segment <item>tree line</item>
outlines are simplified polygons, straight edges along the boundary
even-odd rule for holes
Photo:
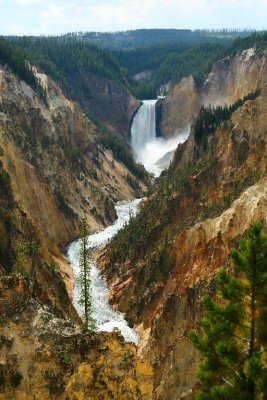
[[[207,150],[208,144],[208,138],[215,133],[219,125],[224,121],[230,119],[232,114],[247,101],[256,99],[260,94],[260,90],[258,89],[255,91],[250,93],[243,98],[238,100],[230,106],[225,105],[225,106],[210,107],[202,107],[194,124],[194,133],[195,139],[197,144],[203,148],[203,150]]]
[[[39,79],[35,76],[33,69],[33,65],[29,61],[30,58],[27,52],[23,49],[17,46],[10,43],[6,40],[4,38],[0,38],[0,63],[9,67],[20,79],[24,81],[35,90],[43,100],[46,100],[46,93]]]

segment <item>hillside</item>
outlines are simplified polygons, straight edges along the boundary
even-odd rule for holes
[[[26,56],[29,61],[38,66],[39,70],[53,78],[60,86],[68,97],[77,102],[86,111],[89,116],[113,132],[120,135],[124,138],[128,138],[128,135],[132,116],[140,104],[129,92],[128,83],[118,64],[112,55],[108,52],[102,50],[87,42],[75,39],[60,37],[13,37],[9,38],[10,41],[26,51]]]
[[[187,337],[187,330],[197,326],[202,316],[201,299],[203,293],[214,292],[214,272],[223,265],[227,267],[229,250],[244,233],[253,221],[261,219],[266,227],[266,154],[267,132],[266,126],[267,88],[263,85],[261,91],[244,99],[231,108],[201,109],[197,119],[191,129],[189,139],[177,149],[171,166],[156,182],[154,189],[143,203],[141,211],[117,236],[108,247],[100,259],[103,266],[103,271],[109,282],[111,289],[110,299],[113,305],[125,313],[131,324],[136,326],[141,334],[140,353],[151,361],[155,369],[154,399],[167,400],[172,398],[181,399],[192,399],[195,382],[195,371],[198,357]],[[236,87],[231,86],[233,98],[235,93],[243,93],[264,80],[255,54],[250,60],[251,64],[255,61],[255,70],[244,68],[243,58],[236,60],[235,72],[240,78]],[[243,86],[242,76],[238,72],[241,68],[248,79],[249,84]],[[221,86],[227,91],[228,79]],[[214,72],[213,78],[221,80]],[[246,75],[244,71],[250,71],[251,75]],[[207,138],[207,127],[210,133]]]
[[[231,56],[237,52],[243,50],[253,47],[260,49],[266,48],[266,35],[264,32],[251,35],[247,32],[213,32],[205,31],[185,32],[177,36],[170,34],[168,41],[167,34],[168,30],[165,32],[166,36],[162,36],[162,41],[157,42],[157,37],[160,37],[161,29],[152,36],[153,31],[147,30],[147,37],[151,32],[151,42],[146,42],[128,49],[113,50],[112,53],[119,63],[127,72],[132,91],[137,98],[156,98],[157,94],[165,95],[176,84],[183,78],[192,75],[196,86],[199,89],[203,84],[209,73],[213,63],[227,56]]]
[[[126,344],[118,333],[95,333],[81,328],[81,321],[72,304],[73,272],[65,256],[68,243],[79,236],[79,222],[85,214],[93,231],[106,226],[116,219],[115,202],[142,194],[149,180],[143,168],[135,163],[123,141],[106,130],[102,129],[86,116],[81,108],[66,96],[53,80],[25,61],[25,53],[1,40],[0,45],[0,139],[0,320],[1,356],[0,379],[0,399],[21,400],[27,398],[55,399],[68,397],[84,399],[101,395],[104,400],[118,395],[123,399],[151,399],[153,372],[151,366],[145,361],[138,358],[134,344]]]
[[[250,35],[252,31],[250,30],[230,29],[205,30],[177,29],[138,29],[133,30],[114,32],[89,32],[71,33],[65,36],[70,37],[79,37],[97,45],[102,48],[112,50],[134,49],[139,47],[149,46],[158,43],[165,43],[189,41],[193,43],[219,41],[230,39],[232,40],[237,37],[245,37]]]
[[[14,205],[14,209],[18,208],[35,227],[43,247],[46,261],[50,262],[51,253],[59,263],[66,264],[62,256],[62,250],[79,232],[79,220],[85,212],[88,216],[92,229],[98,229],[112,222],[116,217],[114,202],[121,199],[128,199],[141,193],[145,186],[146,175],[143,168],[136,164],[122,141],[107,131],[103,131],[83,113],[79,106],[64,96],[63,92],[48,76],[38,73],[33,67],[27,67],[35,80],[31,87],[10,70],[11,67],[0,66],[0,136],[2,179],[4,185],[3,190],[8,200],[2,199],[3,203],[2,211],[6,219],[5,225],[11,233],[12,209],[6,210],[6,204]],[[5,261],[1,260],[1,267],[10,272],[13,257],[6,257]],[[36,81],[42,89],[42,97],[35,86]],[[23,59],[17,58],[17,64],[25,65]],[[18,221],[19,231],[24,229]],[[4,264],[9,260],[8,265]]]

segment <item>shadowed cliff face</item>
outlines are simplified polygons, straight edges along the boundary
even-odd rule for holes
[[[2,150],[0,158],[0,180],[8,179],[8,194],[2,193],[0,212],[1,219],[0,226],[0,269],[3,274],[10,273],[16,261],[16,246],[26,245],[30,248],[32,243],[38,243],[39,254],[37,262],[29,253],[25,262],[27,273],[34,273],[34,281],[43,290],[38,290],[39,298],[53,306],[58,314],[77,319],[76,315],[59,274],[64,278],[68,293],[72,294],[73,273],[64,255],[67,244],[79,235],[79,220],[83,214],[87,214],[91,230],[103,227],[116,220],[115,201],[133,198],[136,194],[128,182],[129,175],[135,182],[135,177],[124,164],[115,159],[112,151],[102,148],[99,139],[102,133],[96,125],[86,117],[77,104],[67,99],[56,84],[45,75],[37,74],[47,91],[47,104],[43,103],[32,89],[4,68],[0,68],[0,146]],[[140,181],[140,190],[146,187]]]
[[[196,88],[192,77],[184,78],[179,84],[175,85],[171,92],[166,98],[159,101],[158,107],[160,108],[161,118],[159,125],[159,129],[162,136],[167,137],[179,134],[189,127],[202,105],[208,106],[210,104],[214,106],[227,104],[230,105],[236,101],[259,88],[263,87],[266,81],[267,73],[267,56],[266,52],[257,52],[253,49],[248,49],[219,61],[214,64],[211,71],[202,87]]]
[[[4,167],[10,175],[15,199],[29,215],[40,230],[47,248],[56,255],[60,254],[58,247],[67,244],[70,240],[78,235],[78,219],[85,212],[88,216],[91,229],[102,227],[113,221],[116,216],[113,203],[118,200],[132,198],[135,194],[126,178],[128,174],[133,177],[125,165],[115,160],[112,152],[105,149],[98,143],[101,133],[94,123],[87,118],[76,104],[66,99],[56,84],[44,75],[38,75],[47,91],[47,104],[46,106],[24,82],[19,82],[14,75],[2,68],[0,72],[0,144],[4,151],[3,162]]]
[[[88,111],[90,115],[92,114],[96,117],[112,132],[119,134],[127,140],[129,136],[130,128],[132,117],[140,105],[140,101],[136,100],[129,92],[127,89],[117,82],[102,78],[95,75],[81,72],[77,72],[72,78],[72,97]]]
[[[155,374],[154,398],[162,400],[185,398],[191,398],[195,383],[195,372],[197,357],[193,348],[186,338],[186,331],[197,325],[201,318],[201,296],[208,291],[213,292],[213,279],[215,271],[223,266],[227,267],[229,250],[238,240],[254,220],[262,220],[266,227],[267,196],[266,163],[267,129],[266,119],[267,105],[267,91],[266,86],[254,101],[248,101],[233,114],[231,118],[220,125],[214,135],[210,136],[206,152],[195,141],[194,125],[187,141],[178,147],[169,170],[157,181],[155,191],[143,204],[141,212],[113,241],[101,258],[104,270],[111,287],[111,300],[139,330],[141,335],[140,352],[153,362]]]
[[[63,320],[55,317],[49,308],[43,306],[32,297],[31,290],[23,279],[1,278],[0,283],[1,294],[0,303],[1,316],[0,339],[1,363],[0,368],[0,399],[7,400],[38,399],[65,399],[69,398],[78,400],[93,399],[151,400],[153,384],[153,371],[151,366],[136,355],[136,347],[132,344],[126,343],[118,333],[104,333],[86,332],[69,320]]]
[[[158,128],[161,135],[167,138],[178,135],[186,130],[189,130],[189,127],[197,113],[199,107],[197,90],[192,76],[183,78],[179,84],[175,85],[170,94],[166,96],[166,98],[158,100],[157,107],[157,112],[160,116],[160,120],[158,122]]]

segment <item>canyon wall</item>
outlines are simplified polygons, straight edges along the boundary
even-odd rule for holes
[[[101,140],[103,133],[97,125],[87,117],[78,105],[64,96],[60,88],[48,76],[35,72],[46,91],[46,99],[41,99],[35,91],[24,82],[19,80],[10,70],[0,66],[0,160],[1,194],[2,206],[0,210],[1,219],[0,228],[1,241],[0,252],[0,269],[3,274],[10,273],[16,261],[16,255],[21,251],[15,247],[28,246],[27,265],[27,273],[34,274],[34,281],[43,290],[38,290],[41,299],[54,307],[56,313],[79,320],[59,276],[63,277],[68,292],[71,297],[73,281],[73,273],[64,254],[68,243],[79,236],[79,222],[83,214],[87,216],[91,230],[103,228],[116,219],[115,202],[119,200],[130,199],[137,195],[136,189],[140,195],[147,185],[139,179],[115,156],[111,150],[103,146]],[[35,250],[30,248],[34,242]],[[130,186],[133,181],[136,187]]]
[[[93,115],[111,131],[120,135],[128,141],[132,117],[140,105],[140,101],[134,98],[127,89],[127,88],[118,82],[103,78],[93,74],[78,72],[71,78],[72,82],[72,96],[84,109],[88,111],[89,115]]]
[[[66,98],[56,84],[45,75],[37,74],[47,91],[47,104],[39,99],[32,89],[23,82],[19,81],[10,71],[0,68],[0,145],[4,151],[3,162],[4,167],[10,175],[15,199],[32,219],[41,232],[46,246],[55,255],[60,255],[58,248],[65,245],[74,238],[78,236],[79,228],[78,220],[85,212],[88,216],[91,229],[98,229],[112,222],[116,217],[114,202],[119,200],[132,198],[135,194],[134,190],[127,181],[127,176],[135,177],[124,164],[115,158],[111,151],[104,148],[99,141],[101,132],[95,124],[87,118],[78,105]]]
[[[183,78],[181,82],[175,85],[169,94],[163,99],[159,100],[159,112],[161,116],[159,123],[159,134],[165,137],[169,137],[183,132],[187,128],[188,130],[202,105],[208,106],[209,104],[213,106],[222,105],[231,105],[236,101],[259,88],[263,87],[266,81],[267,73],[267,55],[266,51],[259,52],[252,48],[240,52],[216,62],[213,66],[210,73],[202,86],[197,88],[192,77]]]
[[[91,229],[100,229],[117,219],[114,204],[118,200],[131,199],[146,188],[146,182],[139,179],[112,151],[102,144],[103,135],[107,135],[91,120],[84,113],[78,105],[65,97],[59,87],[47,76],[36,72],[46,92],[46,98],[42,99],[27,85],[4,67],[0,67],[0,290],[0,399],[82,399],[111,398],[151,400],[153,384],[153,370],[149,363],[136,356],[136,345],[128,343],[117,333],[98,333],[84,330],[71,301],[73,281],[72,271],[64,255],[68,243],[79,235],[79,221],[83,215],[87,216]],[[131,167],[140,172],[134,162]]]
[[[0,352],[1,356],[0,375],[0,400],[45,399],[64,399],[83,400],[94,399],[151,400],[153,384],[153,371],[151,366],[136,355],[136,346],[125,342],[118,333],[97,333],[90,331],[84,331],[71,321],[56,318],[49,308],[43,305],[33,297],[25,279],[9,278],[0,279],[1,298],[0,303],[1,316],[0,339]]]
[[[195,375],[198,356],[192,345],[187,338],[188,330],[198,326],[202,316],[201,297],[206,292],[214,293],[214,273],[221,267],[229,268],[229,249],[238,242],[252,222],[260,219],[267,228],[266,212],[267,210],[266,167],[267,126],[266,122],[267,102],[267,88],[263,87],[259,96],[255,100],[247,101],[233,113],[230,119],[222,123],[208,140],[208,146],[206,150],[196,142],[194,124],[188,141],[178,147],[169,170],[157,182],[153,193],[143,203],[140,214],[117,237],[107,248],[100,259],[111,288],[110,300],[141,333],[140,353],[152,362],[155,372],[154,399],[160,400],[179,399],[192,399],[196,384]]]

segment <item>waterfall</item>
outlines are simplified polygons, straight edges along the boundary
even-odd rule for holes
[[[138,111],[134,117],[131,129],[131,143],[135,156],[136,160],[144,165],[147,171],[152,172],[155,176],[159,176],[163,169],[167,168],[173,156],[174,151],[179,143],[181,143],[187,139],[189,133],[189,129],[185,129],[185,131],[175,135],[175,131],[173,137],[166,139],[162,137],[156,137],[156,106],[157,100],[144,100]]]
[[[131,144],[133,149],[138,156],[140,150],[142,150],[148,142],[150,142],[156,138],[156,115],[155,108],[157,100],[145,100],[141,103],[143,103],[136,114],[133,121],[131,129]]]

